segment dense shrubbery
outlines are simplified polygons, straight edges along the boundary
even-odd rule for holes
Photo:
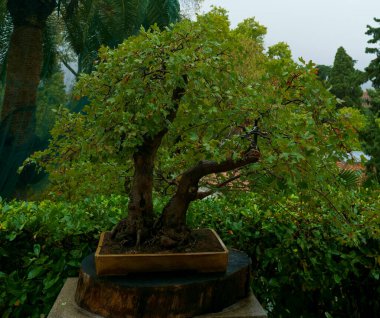
[[[227,245],[247,251],[253,259],[253,289],[265,307],[272,311],[272,317],[375,317],[380,310],[379,259],[379,194],[362,191],[352,192],[352,206],[344,214],[322,205],[318,210],[302,210],[302,200],[294,195],[273,204],[254,194],[243,194],[237,200],[225,197],[194,202],[188,216],[190,226],[215,227]],[[22,202],[0,203],[0,311],[4,317],[38,317],[42,314],[47,314],[66,277],[77,275],[81,259],[95,249],[99,232],[112,227],[122,215],[127,198],[119,196],[86,200],[80,203],[65,203],[45,201],[38,203],[28,203]],[[157,202],[157,206],[164,202]]]
[[[244,195],[233,201],[225,199],[205,203],[201,202],[193,207],[193,211],[203,211],[191,213],[193,223],[216,228],[227,245],[239,248],[249,253],[253,261],[253,275],[252,286],[256,294],[265,307],[273,312],[271,317],[377,317],[380,307],[380,265],[379,196],[369,196],[364,190],[363,193],[353,192],[351,209],[342,214],[330,208],[322,207],[314,211],[302,210],[302,201],[297,196],[291,196],[273,204],[266,202],[265,198],[257,198],[253,195]]]
[[[95,249],[99,232],[105,229],[109,229],[119,218],[126,203],[124,197],[112,197],[108,198],[100,198],[75,204],[44,201],[37,203],[14,202],[8,203],[0,203],[0,308],[3,317],[40,317],[40,314],[47,314],[63,284],[66,277],[77,276],[81,259]]]

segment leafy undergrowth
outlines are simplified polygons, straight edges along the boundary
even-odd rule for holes
[[[302,200],[294,195],[272,204],[265,198],[249,194],[241,196],[236,199],[228,198],[194,204],[190,214],[192,223],[215,228],[228,246],[246,251],[252,257],[252,288],[264,307],[270,311],[270,317],[379,317],[380,307],[380,221],[379,208],[380,198],[378,193],[369,193],[364,190],[351,193],[353,202],[349,209],[343,212],[321,206],[313,210],[303,210]]]
[[[40,317],[40,315],[47,315],[59,292],[62,287],[66,277],[78,276],[78,271],[81,260],[95,249],[100,232],[109,229],[121,217],[127,199],[120,197],[101,197],[75,204],[61,202],[55,203],[48,201],[43,201],[39,203],[28,203],[22,202],[0,203],[0,311],[3,317]]]
[[[252,258],[252,287],[261,302],[270,312],[270,317],[375,317],[380,311],[379,206],[379,194],[364,191],[352,193],[355,202],[348,211],[338,212],[322,205],[316,210],[304,210],[301,199],[293,195],[273,204],[262,197],[252,194],[242,194],[236,199],[225,197],[194,202],[188,214],[189,224],[193,227],[211,227],[216,229],[228,246],[246,251]],[[81,259],[95,249],[99,232],[110,229],[124,214],[128,199],[122,196],[97,197],[77,203],[43,201],[38,203],[12,202],[0,202],[0,311],[3,317],[39,317],[47,315],[66,277],[77,276]],[[162,205],[163,201],[155,204]]]

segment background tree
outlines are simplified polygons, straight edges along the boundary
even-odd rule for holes
[[[180,17],[180,8],[178,0],[162,1],[158,1],[146,0],[142,1],[124,0],[114,0],[110,1],[100,0],[81,0],[79,6],[74,2],[64,2],[62,6],[62,13],[65,25],[65,37],[67,41],[77,57],[78,71],[73,75],[77,76],[81,72],[89,73],[92,69],[97,56],[97,50],[103,45],[113,48],[115,47],[128,37],[138,32],[142,26],[146,28],[155,23],[162,27],[178,21]]]
[[[337,97],[343,101],[342,106],[361,106],[362,90],[360,86],[365,80],[364,73],[354,68],[355,62],[346,52],[344,48],[340,47],[337,51],[335,56],[334,63],[331,69],[328,80],[328,85],[331,85],[331,92]]]
[[[11,195],[17,182],[16,169],[22,162],[35,148],[35,117],[37,88],[42,74],[51,71],[55,62],[57,49],[51,42],[50,29],[46,27],[48,23],[48,18],[57,7],[57,1],[31,0],[9,0],[2,3],[0,9],[0,29],[8,31],[3,33],[1,39],[4,44],[0,52],[1,74],[5,80],[3,104],[1,109],[0,124],[0,195],[4,196]],[[179,5],[177,0],[165,1],[137,1],[67,0],[60,0],[59,5],[64,18],[66,38],[78,56],[79,71],[91,69],[96,57],[96,53],[100,45],[106,45],[115,46],[127,37],[137,32],[141,25],[148,26],[156,22],[162,26],[178,20],[179,16]],[[8,35],[11,31],[12,35],[8,43]]]
[[[34,146],[34,137],[36,98],[37,88],[39,83],[44,53],[43,46],[44,30],[48,18],[55,8],[56,2],[52,0],[48,1],[36,0],[10,0],[6,2],[7,13],[1,17],[7,19],[10,15],[12,22],[12,32],[9,42],[9,46],[6,56],[5,88],[0,118],[0,194],[6,195],[11,193],[17,181],[16,170],[21,163],[31,152]]]
[[[370,63],[366,70],[368,77],[372,82],[374,89],[368,90],[369,102],[370,107],[366,112],[369,124],[366,130],[361,133],[361,139],[366,153],[370,155],[371,159],[367,163],[369,174],[373,176],[375,181],[380,182],[380,127],[379,123],[380,109],[380,48],[368,47],[366,49],[366,53],[374,54],[377,56]],[[370,44],[380,44],[380,27],[373,27],[368,25],[366,34],[372,37],[368,42]],[[375,22],[379,23],[380,19],[374,18]]]
[[[120,222],[114,233],[116,238],[136,245],[153,234],[163,245],[179,243],[187,236],[186,213],[190,203],[209,194],[199,190],[205,184],[211,191],[231,183],[258,188],[259,183],[267,183],[266,191],[273,195],[296,190],[311,198],[320,193],[326,195],[323,182],[334,183],[338,172],[335,162],[345,150],[344,139],[350,132],[345,130],[335,110],[334,98],[317,79],[313,64],[298,64],[292,61],[289,48],[281,43],[273,48],[273,57],[264,53],[262,45],[253,45],[257,38],[247,36],[246,23],[234,30],[229,30],[229,22],[223,10],[216,9],[195,21],[184,20],[169,30],[159,31],[158,27],[131,38],[114,50],[102,48],[99,54],[100,61],[90,75],[82,75],[76,89],[78,96],[88,96],[90,101],[83,113],[75,114],[61,110],[58,122],[54,128],[52,142],[46,151],[35,154],[31,160],[36,160],[50,172],[55,193],[67,195],[66,189],[75,184],[76,194],[70,193],[70,199],[91,196],[92,189],[82,184],[107,182],[105,170],[123,171],[125,178],[125,190],[129,191],[128,217]],[[157,218],[154,212],[153,193],[162,192],[164,183],[170,199],[163,208],[161,216]],[[255,64],[262,69],[251,73],[241,71]]]
[[[366,69],[369,79],[372,81],[373,87],[379,89],[380,87],[380,47],[366,47],[366,53],[375,54],[376,58],[371,61],[369,65]],[[380,44],[380,27],[373,27],[367,24],[367,29],[366,34],[372,37],[368,42],[370,44]],[[380,19],[374,18],[374,22],[380,23]]]
[[[331,72],[331,68],[333,67],[326,65],[317,65],[318,73],[318,77],[323,81],[327,81],[329,78]]]

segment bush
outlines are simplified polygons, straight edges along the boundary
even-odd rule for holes
[[[317,209],[304,211],[301,198],[293,195],[273,204],[262,197],[254,194],[241,194],[238,198],[222,197],[194,202],[188,214],[189,225],[193,227],[211,227],[216,229],[228,246],[246,251],[252,258],[252,287],[261,302],[270,312],[270,317],[376,317],[380,309],[379,267],[380,263],[379,248],[380,229],[378,211],[379,194],[355,190],[351,193],[354,204],[344,214],[322,205]],[[48,313],[60,290],[66,277],[77,276],[81,260],[95,249],[100,232],[111,228],[122,216],[127,203],[127,198],[119,196],[96,198],[77,203],[43,201],[39,203],[11,202],[0,202],[0,311],[3,317],[39,317]],[[155,206],[164,204],[161,200]]]
[[[0,202],[0,311],[3,317],[40,317],[48,313],[67,277],[77,276],[81,260],[95,249],[100,231],[111,228],[122,215],[122,208],[127,203],[124,197],[117,196],[108,198],[102,197],[75,204],[60,202],[43,201],[39,203],[30,203],[13,201],[9,203]]]
[[[254,292],[266,309],[270,311],[270,317],[377,317],[380,310],[380,286],[379,282],[380,260],[379,194],[369,194],[364,190],[351,192],[354,201],[350,211],[340,212],[322,206],[314,211],[306,211],[302,209],[302,200],[296,196],[291,196],[271,205],[265,198],[246,193],[237,199],[226,198],[194,204],[189,215],[192,224],[215,227],[227,245],[246,251],[252,257],[252,285]]]

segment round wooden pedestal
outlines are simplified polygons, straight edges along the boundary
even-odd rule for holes
[[[93,313],[106,317],[120,318],[124,317],[175,318],[187,318],[211,312],[217,312],[248,296],[249,292],[250,260],[246,254],[232,249],[229,253],[228,267],[226,273],[184,273],[180,272],[135,274],[119,277],[97,277],[95,271],[94,255],[87,256],[83,261],[75,297],[77,304],[81,307]]]

